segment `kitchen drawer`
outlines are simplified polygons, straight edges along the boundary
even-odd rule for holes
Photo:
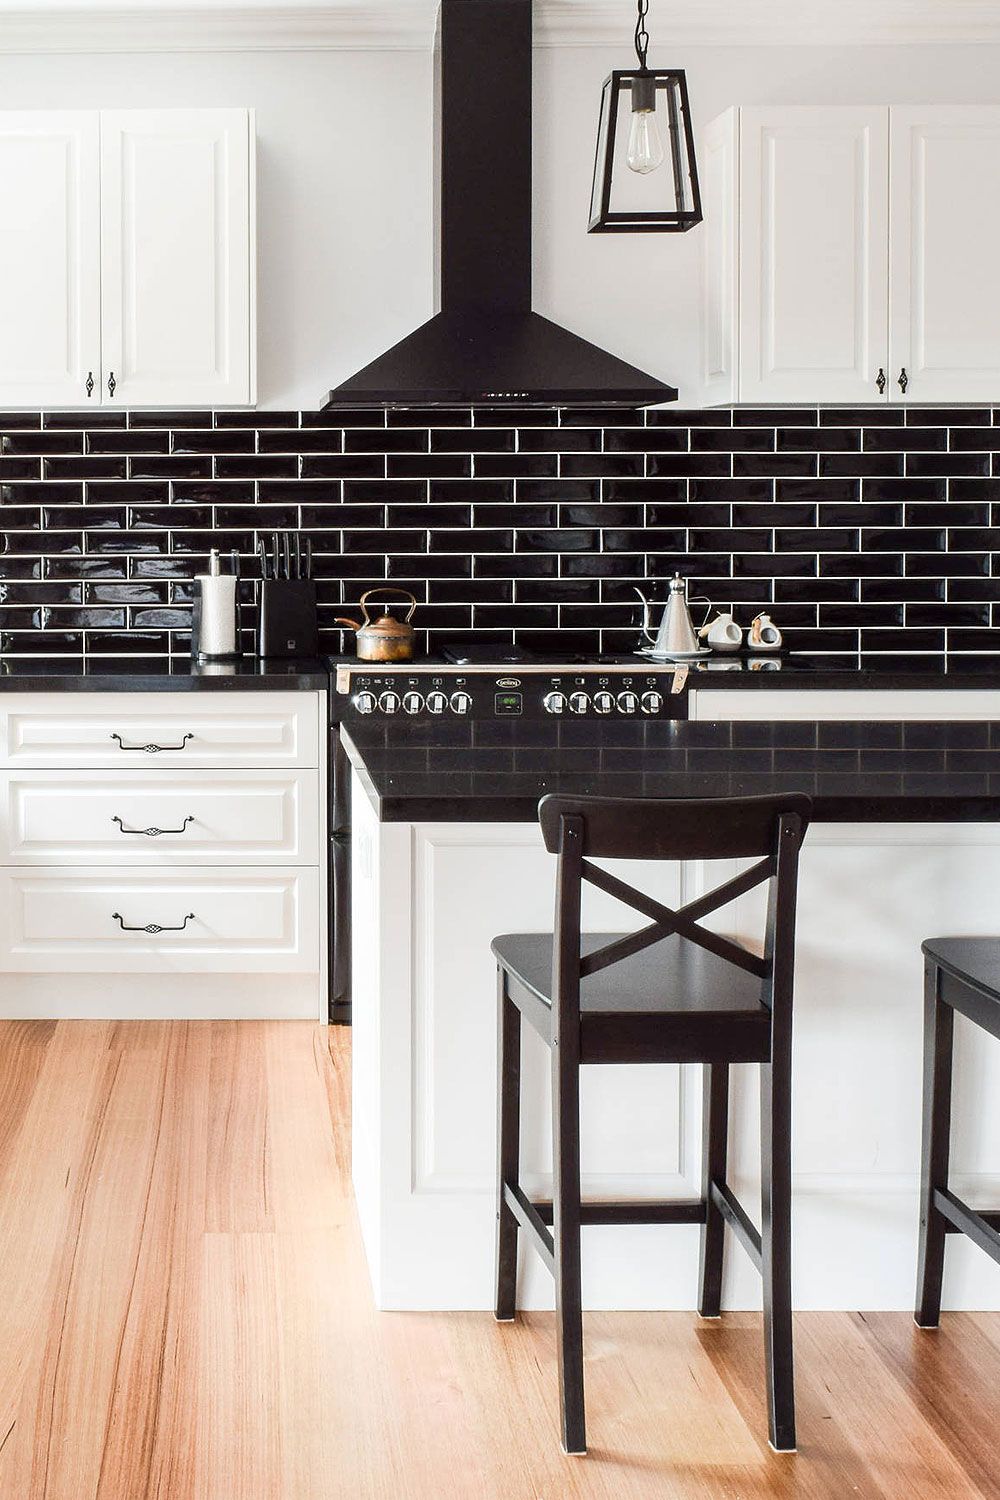
[[[11,771],[0,776],[5,815],[0,826],[0,863],[188,865],[221,864],[318,864],[320,817],[318,774],[314,771],[150,771]]]
[[[4,695],[0,702],[0,764],[37,767],[106,767],[122,770],[160,769],[165,765],[184,767],[316,767],[319,763],[319,693],[251,693],[240,695],[130,693]]]
[[[180,973],[187,972],[315,972],[321,968],[318,869],[177,870],[149,872],[119,867],[104,869],[6,869],[0,872],[0,972],[37,972]]]

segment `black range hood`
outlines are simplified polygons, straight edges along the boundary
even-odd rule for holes
[[[440,312],[328,394],[325,407],[531,403],[570,405],[648,405],[677,400],[677,390],[531,310],[532,0],[441,0],[435,59],[436,163],[439,219],[436,243]]]

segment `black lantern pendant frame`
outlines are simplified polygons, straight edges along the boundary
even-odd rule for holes
[[[649,69],[646,62],[649,40],[645,22],[650,0],[638,0],[638,15],[634,41],[639,68],[613,71],[603,84],[588,232],[684,232],[701,222],[703,217],[685,72],[674,69]],[[659,210],[612,211],[611,206],[616,145],[621,95],[628,91],[632,110],[654,109],[658,93],[665,101],[674,197],[673,205]]]

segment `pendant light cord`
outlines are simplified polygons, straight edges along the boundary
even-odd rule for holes
[[[649,8],[649,0],[638,0],[638,14],[634,37],[635,51],[642,71],[647,71],[647,55],[650,39],[645,23]]]

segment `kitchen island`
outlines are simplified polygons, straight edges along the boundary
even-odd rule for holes
[[[355,1184],[377,1303],[386,1308],[489,1308],[492,1296],[495,1075],[495,979],[489,939],[498,932],[552,927],[554,861],[543,850],[534,817],[538,798],[549,791],[626,795],[721,796],[801,789],[815,798],[816,817],[803,850],[799,912],[794,1074],[795,1305],[816,1308],[907,1308],[913,1292],[921,1081],[922,938],[937,933],[1000,933],[1000,719],[996,689],[771,692],[756,686],[711,694],[713,714],[729,704],[727,719],[704,719],[696,696],[691,722],[407,724],[405,733],[353,723],[344,738],[354,768]],[[699,1068],[585,1069],[582,1116],[584,1196],[697,1197],[700,1172],[700,1072]],[[584,1243],[584,1295],[591,1307],[692,1307],[696,1296],[697,1228],[588,1228]],[[976,1203],[1000,1201],[1000,1061],[962,1029],[958,1038],[954,1182]],[[524,1157],[529,1190],[544,1192],[548,1170],[547,1053],[530,1034],[524,1042]],[[747,1203],[755,1202],[756,1070],[735,1068],[733,1183]],[[950,1246],[945,1293],[949,1306],[1000,1307],[1000,1283],[992,1266],[964,1242]],[[725,872],[664,865],[630,877],[672,905],[691,899]],[[758,1306],[759,1282],[736,1245],[727,1254],[726,1306]],[[586,926],[625,930],[635,924],[613,901],[592,890]],[[527,1257],[523,1304],[547,1306],[552,1283]],[[724,913],[729,932],[758,931],[759,915],[750,896]]]

